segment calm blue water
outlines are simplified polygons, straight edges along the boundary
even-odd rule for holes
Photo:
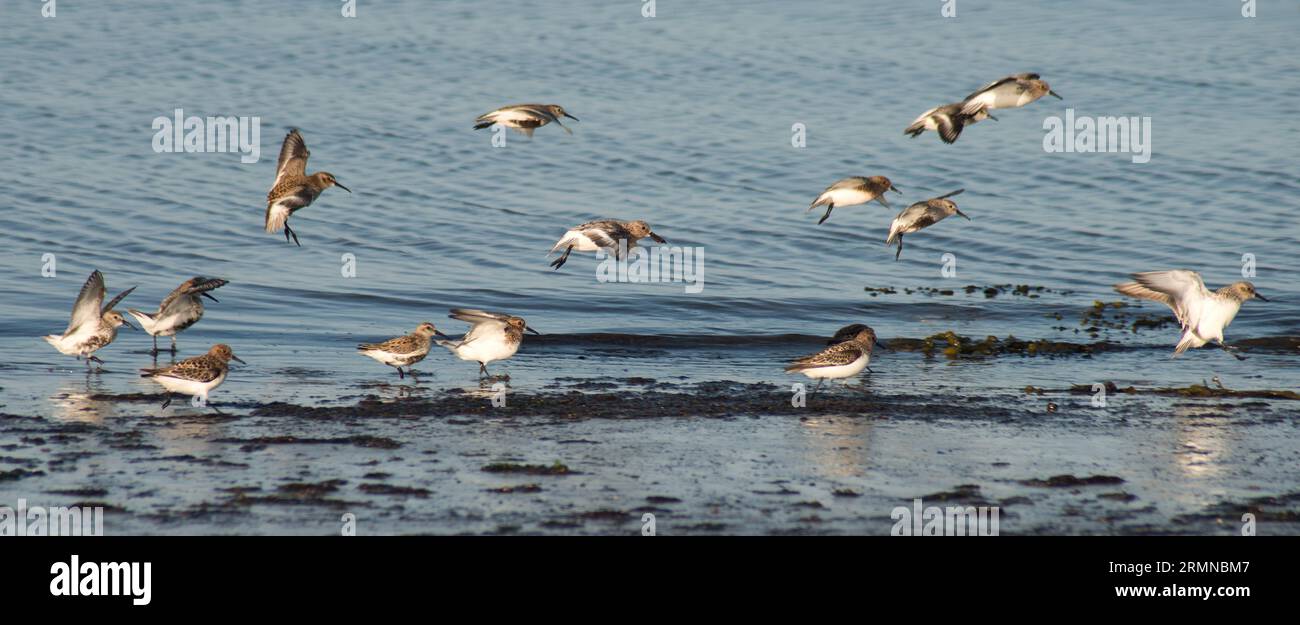
[[[958,3],[958,18],[940,18],[940,2],[658,2],[654,19],[641,17],[641,2],[358,1],[358,18],[342,18],[336,2],[60,3],[55,19],[42,19],[35,1],[5,8],[0,40],[0,183],[7,191],[0,213],[0,411],[69,417],[68,396],[156,391],[130,372],[148,364],[148,336],[126,332],[101,354],[111,371],[87,383],[79,363],[56,353],[37,337],[62,330],[79,287],[93,268],[105,272],[111,292],[140,285],[124,305],[148,309],[192,274],[228,278],[202,322],[179,337],[184,356],[225,341],[247,362],[217,394],[231,401],[349,402],[390,371],[353,353],[354,343],[396,336],[429,319],[449,333],[465,329],[444,315],[454,305],[512,312],[550,336],[501,366],[517,389],[541,389],[559,375],[612,375],[789,382],[779,365],[808,344],[632,353],[583,348],[582,333],[657,335],[827,335],[846,323],[869,322],[885,340],[942,332],[1083,341],[1078,319],[1094,300],[1119,300],[1109,286],[1135,271],[1185,267],[1201,271],[1211,289],[1241,278],[1242,254],[1256,257],[1256,286],[1274,303],[1248,302],[1227,334],[1232,340],[1300,335],[1296,147],[1300,140],[1296,5],[1260,2],[1258,18],[1244,19],[1238,2]],[[1143,348],[1092,359],[930,363],[911,353],[873,360],[873,387],[987,394],[1100,380],[1182,386],[1218,374],[1233,388],[1300,388],[1300,357],[1274,350],[1240,363],[1211,348],[1170,362],[1175,328],[1102,336]],[[575,255],[556,273],[543,256],[568,227],[596,217],[644,218],[672,244],[704,248],[704,292],[685,294],[681,284],[600,284],[591,255]],[[969,128],[955,145],[901,133],[916,115],[1008,73],[1038,71],[1059,94]],[[309,171],[329,170],[354,193],[333,189],[292,219],[301,249],[261,230],[280,141],[288,127],[300,127],[312,152]],[[1151,117],[1152,159],[1137,165],[1125,154],[1048,154],[1042,148],[1044,117],[1063,116],[1068,106],[1078,115]],[[261,117],[261,161],[245,165],[236,154],[154,153],[152,120],[180,108],[188,115]],[[470,128],[476,115],[515,102],[559,102],[582,121],[541,128],[531,142],[512,132],[504,149]],[[838,209],[824,226],[805,208],[827,185],[849,175],[887,175],[905,192],[890,210],[876,204]],[[883,243],[892,216],[909,203],[965,187],[956,202],[973,220],[950,219],[909,238],[901,262]],[[422,365],[440,387],[474,387],[476,366],[438,354]],[[1039,298],[966,294],[960,288],[1011,283],[1056,290]],[[142,405],[94,407],[96,417],[143,414]],[[954,297],[903,292],[916,286],[958,290]],[[957,277],[939,275],[945,252],[957,256]],[[795,122],[807,127],[807,148],[790,146]],[[44,254],[57,256],[57,278],[41,277]],[[340,275],[345,253],[356,256],[357,276]],[[899,293],[871,297],[863,287],[896,287]]]

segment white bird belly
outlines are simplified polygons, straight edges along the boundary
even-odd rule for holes
[[[568,230],[557,245],[557,250],[562,250],[564,247],[573,246],[574,251],[589,252],[593,252],[601,248],[594,241],[585,234],[576,230]]]
[[[848,364],[843,365],[806,369],[801,372],[808,377],[815,379],[836,379],[850,377],[859,373],[867,367],[870,358],[869,354],[864,354],[856,360]]]
[[[518,343],[508,343],[502,339],[490,340],[483,338],[479,338],[464,343],[455,350],[456,355],[463,360],[485,363],[510,358],[518,350]]]
[[[875,193],[853,189],[836,189],[827,193],[829,197],[836,207],[850,206],[867,203],[875,197]]]
[[[217,387],[224,381],[227,374],[223,372],[216,378],[207,382],[202,382],[165,376],[155,376],[151,378],[169,391],[191,396],[198,396],[206,399],[209,393]]]

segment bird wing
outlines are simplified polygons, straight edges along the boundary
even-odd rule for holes
[[[801,371],[806,369],[833,366],[841,366],[849,364],[860,358],[863,354],[862,348],[852,342],[843,342],[831,346],[815,354],[794,360],[785,370],[789,372]]]
[[[101,272],[95,269],[84,284],[74,304],[69,325],[64,334],[70,334],[87,322],[94,322],[102,316],[101,305],[106,294],[106,290]]]
[[[914,203],[899,213],[891,223],[890,231],[885,244],[892,244],[900,233],[905,234],[918,219],[922,219],[929,209],[928,201]]]
[[[200,382],[210,382],[221,374],[223,367],[213,361],[205,355],[184,360],[169,366],[158,369],[142,369],[141,371],[147,373],[146,377],[170,377],[184,380]]]
[[[306,164],[310,154],[301,135],[297,129],[292,129],[286,136],[282,145],[277,165],[277,173],[274,187],[287,177],[305,177]]]
[[[1183,329],[1194,328],[1198,326],[1204,303],[1211,296],[1204,285],[1202,277],[1196,271],[1186,270],[1171,270],[1136,273],[1132,275],[1134,282],[1118,284],[1114,288],[1122,294],[1164,303],[1172,309]]]
[[[101,316],[112,310],[116,304],[117,304],[127,297],[136,287],[134,286],[120,293],[107,303],[103,305],[100,312]]]
[[[227,280],[215,278],[211,279],[197,276],[182,284],[168,295],[161,303],[159,309],[159,317],[166,317],[184,307],[189,305],[190,301],[182,296],[192,296],[218,288],[227,284]]]
[[[485,324],[491,324],[504,327],[512,316],[502,313],[491,312],[475,309],[458,309],[450,309],[449,317],[453,319],[464,321],[471,324],[476,330],[478,326]]]
[[[954,143],[958,138],[964,127],[963,120],[959,119],[952,115],[946,114],[935,115],[935,119],[938,133],[944,142],[950,144]]]
[[[394,354],[405,354],[418,351],[419,343],[415,337],[411,336],[401,336],[376,344],[360,344],[357,349],[365,351],[376,350],[388,352]]]

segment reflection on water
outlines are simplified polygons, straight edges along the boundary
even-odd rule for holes
[[[868,417],[837,417],[813,417],[802,421],[799,427],[801,450],[806,461],[816,468],[816,473],[826,478],[840,479],[853,478],[864,478],[867,474],[866,468],[869,464],[874,420]]]
[[[50,397],[52,410],[51,415],[54,419],[65,422],[100,424],[106,418],[111,418],[118,415],[118,406],[115,402],[92,399],[93,395],[101,395],[107,392],[104,384],[93,376],[88,376],[80,380],[67,380],[60,385],[58,391]]]
[[[1177,448],[1173,451],[1172,458],[1179,470],[1188,477],[1195,478],[1219,477],[1231,461],[1232,445],[1236,437],[1228,415],[1219,407],[1181,406],[1172,408],[1177,424]]]

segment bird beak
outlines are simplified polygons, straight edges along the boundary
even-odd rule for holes
[[[1049,89],[1048,93],[1053,96],[1059,99],[1063,99],[1060,95],[1053,91]]]
[[[213,301],[214,302],[219,302],[219,300],[207,292],[202,292],[201,295]]]
[[[564,116],[571,119],[575,121],[580,121],[579,119],[566,112],[562,114],[564,115]]]
[[[529,326],[525,326],[526,330],[531,333],[535,335],[540,335],[542,334]]]
[[[875,346],[886,350],[892,351],[889,347],[878,340],[874,341]]]
[[[350,193],[351,193],[350,189],[343,185],[335,181],[333,186],[336,186]]]
[[[123,318],[122,325],[133,330],[138,330],[137,328],[128,322],[124,319]]]
[[[662,244],[666,244],[667,242],[665,239],[651,231],[648,236],[658,243]]]
[[[232,354],[231,359],[246,365],[247,363],[238,357]]]
[[[1254,297],[1263,301],[1268,302],[1270,301],[1256,291],[1254,294]]]
[[[901,190],[891,183],[890,190],[891,190],[901,195],[902,191]]]
[[[435,329],[434,332],[435,336],[437,336],[444,339],[450,339],[451,337]]]
[[[971,220],[971,218],[967,215],[958,209],[955,209],[955,212],[959,215],[969,220]]]
[[[990,113],[987,113],[987,117],[992,120],[995,121],[1000,121],[999,119]]]

